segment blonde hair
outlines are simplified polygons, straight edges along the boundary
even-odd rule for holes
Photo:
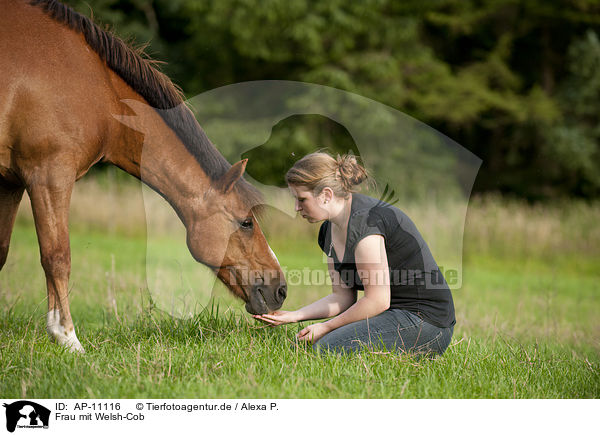
[[[330,187],[336,196],[346,199],[351,193],[356,191],[355,187],[362,183],[368,176],[367,170],[357,162],[356,158],[353,154],[339,155],[335,158],[325,152],[321,151],[309,154],[296,162],[293,166],[286,174],[286,183],[305,187],[313,191],[314,196],[320,194],[325,187]]]

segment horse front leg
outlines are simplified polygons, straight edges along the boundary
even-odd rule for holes
[[[41,263],[45,273],[48,293],[47,331],[51,339],[70,350],[83,353],[84,350],[76,336],[70,310],[68,296],[68,285],[71,264],[68,222],[69,206],[74,179],[62,177],[49,177],[42,182],[38,181],[35,185],[28,187],[40,250]]]

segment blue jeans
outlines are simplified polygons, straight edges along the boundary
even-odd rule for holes
[[[409,352],[419,354],[441,355],[448,348],[453,332],[453,327],[441,328],[428,323],[412,312],[399,309],[390,309],[374,317],[349,324],[332,331],[313,344],[313,348],[319,352],[327,350],[341,353],[359,350],[365,347],[369,349],[378,348],[383,348],[388,351]]]

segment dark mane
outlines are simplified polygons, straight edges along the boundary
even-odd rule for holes
[[[188,150],[196,159],[210,179],[214,181],[218,180],[231,166],[210,141],[185,103],[182,91],[164,74],[155,67],[158,62],[145,56],[142,50],[136,50],[111,33],[102,29],[91,20],[56,0],[29,0],[30,5],[39,7],[54,20],[83,35],[87,43],[111,69],[148,102],[160,115],[165,122],[177,135]],[[262,202],[259,194],[253,186],[243,180],[235,186],[249,204],[254,205]]]

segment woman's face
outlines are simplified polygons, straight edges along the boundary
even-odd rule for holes
[[[298,186],[290,184],[289,188],[295,199],[295,211],[300,213],[302,217],[306,219],[308,222],[313,223],[325,220],[329,218],[329,213],[324,204],[327,200],[325,192],[321,192],[318,196],[314,196],[311,190],[303,186]]]

